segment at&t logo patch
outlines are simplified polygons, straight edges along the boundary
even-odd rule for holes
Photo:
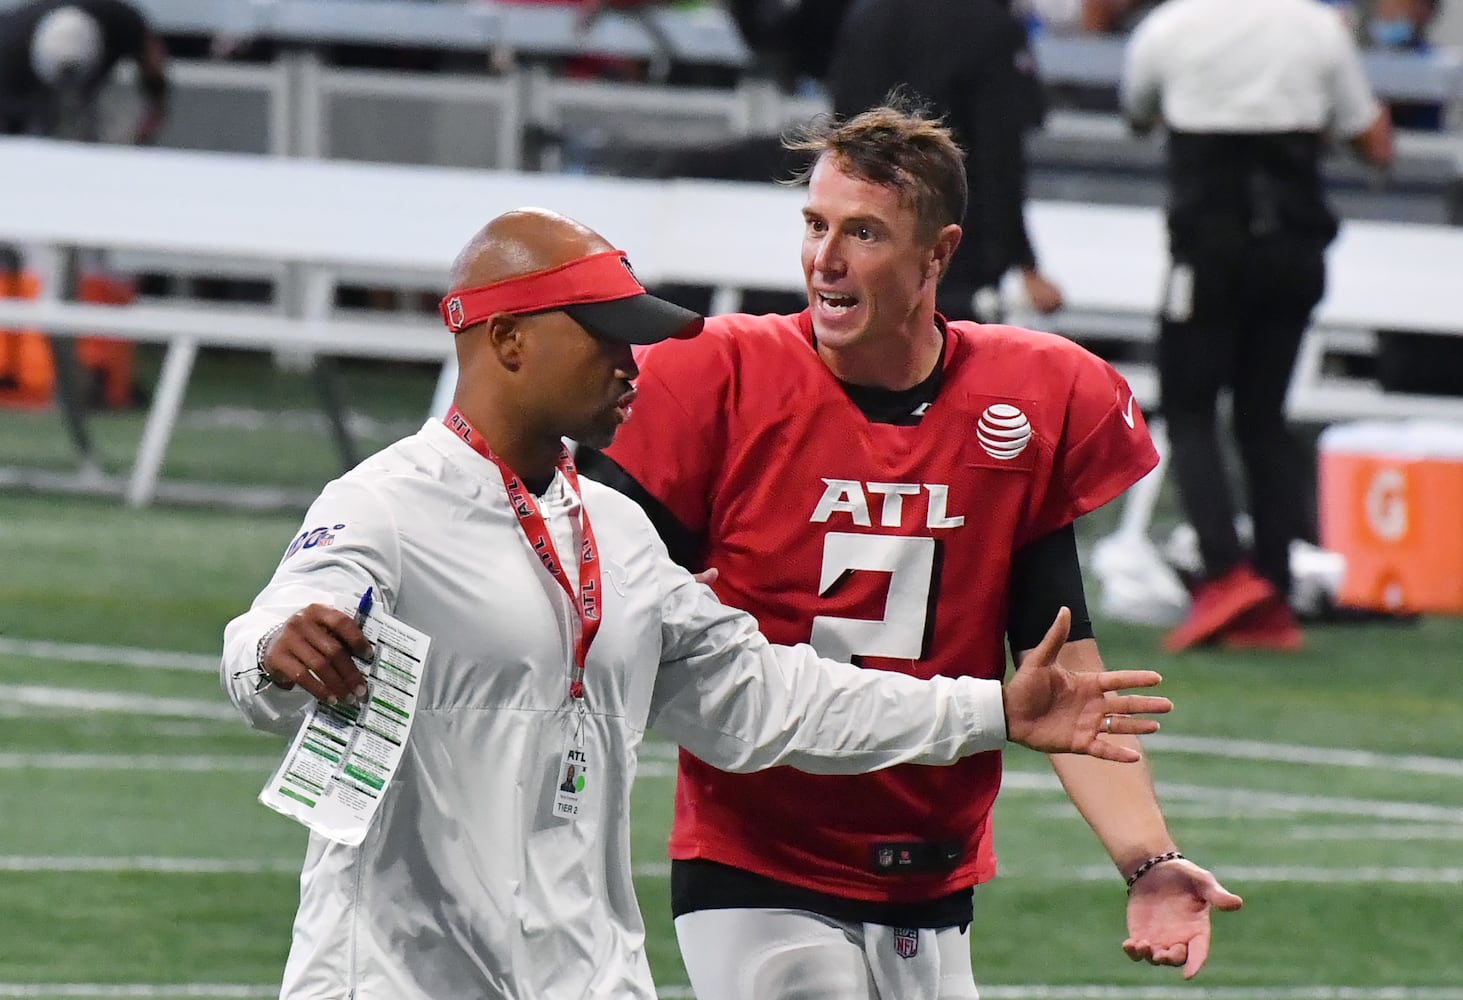
[[[987,407],[979,419],[976,430],[977,441],[984,452],[992,458],[1001,461],[1009,461],[1019,456],[1029,444],[1033,433],[1030,422],[1022,410],[1008,403],[996,403]]]

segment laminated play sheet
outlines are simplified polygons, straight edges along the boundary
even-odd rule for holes
[[[383,794],[398,768],[416,711],[418,693],[431,637],[388,615],[373,612],[362,624],[362,631],[375,648],[374,662],[356,661],[370,690],[366,702],[356,705],[315,703],[298,731],[284,759],[258,797],[263,804],[298,821],[331,840],[353,846],[361,843],[376,813]]]

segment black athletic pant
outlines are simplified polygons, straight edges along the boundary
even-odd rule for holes
[[[1283,406],[1300,341],[1324,289],[1324,247],[1314,241],[1279,237],[1260,240],[1213,241],[1174,251],[1157,351],[1162,405],[1172,446],[1172,468],[1184,509],[1196,531],[1208,577],[1220,576],[1245,557],[1234,527],[1235,511],[1217,425],[1217,398],[1221,388],[1232,388],[1234,435],[1242,463],[1255,535],[1253,561],[1257,571],[1289,595],[1289,542],[1309,535],[1308,467],[1288,429]]]

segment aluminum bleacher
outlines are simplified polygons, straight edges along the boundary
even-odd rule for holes
[[[676,87],[557,78],[541,60],[587,52],[738,69],[750,58],[729,19],[716,5],[605,14],[586,32],[576,27],[572,6],[522,6],[490,0],[138,0],[165,34],[265,39],[278,44],[270,62],[174,60],[173,112],[163,141],[168,145],[272,157],[0,141],[0,241],[24,242],[41,268],[71,247],[99,248],[121,269],[177,276],[181,295],[117,310],[60,301],[0,302],[0,325],[38,326],[57,334],[96,332],[167,344],[167,360],[132,473],[117,490],[139,505],[156,497],[167,445],[198,350],[223,346],[289,353],[442,361],[451,350],[444,333],[419,317],[345,314],[334,306],[341,283],[433,291],[462,240],[489,215],[519,204],[547,204],[599,227],[630,249],[646,281],[711,286],[715,310],[735,309],[744,290],[797,290],[798,193],[765,186],[519,173],[538,166],[595,173],[592,145],[633,140],[673,145],[772,132],[824,109],[818,97],[792,99],[751,75],[731,87]],[[1399,136],[1399,165],[1385,185],[1341,157],[1327,167],[1347,224],[1332,252],[1331,290],[1303,347],[1289,403],[1294,416],[1318,422],[1361,416],[1463,416],[1460,399],[1385,392],[1376,382],[1339,374],[1338,357],[1376,354],[1379,328],[1463,334],[1463,232],[1439,224],[1463,220],[1463,133]],[[1114,116],[1058,110],[1034,142],[1031,227],[1045,266],[1063,284],[1069,306],[1056,316],[1037,319],[1017,306],[1015,320],[1131,348],[1118,364],[1149,403],[1157,388],[1145,359],[1164,267],[1159,143],[1130,136]],[[1383,97],[1441,102],[1463,111],[1463,61],[1441,49],[1426,56],[1368,55],[1368,72]],[[1049,84],[1112,88],[1121,67],[1122,38],[1041,36],[1034,51]],[[340,44],[407,45],[457,54],[453,72],[405,72],[332,66],[325,50]],[[275,292],[268,306],[222,305],[190,298],[188,277],[197,275],[262,278]],[[719,252],[707,254],[699,234],[717,230]],[[125,78],[111,95],[127,114]],[[25,470],[0,470],[0,483],[24,479]],[[552,139],[548,158],[535,148],[545,135]]]
[[[124,308],[64,302],[0,300],[0,326],[43,329],[54,334],[103,334],[167,344],[167,354],[138,454],[123,492],[131,504],[147,504],[158,494],[160,470],[197,351],[211,346],[444,362],[451,352],[451,339],[437,324],[417,319],[368,319],[336,308],[335,287],[348,279],[440,290],[449,261],[471,233],[492,215],[525,204],[548,205],[603,231],[631,253],[643,281],[717,286],[729,307],[742,289],[799,290],[800,192],[771,185],[699,181],[659,182],[92,146],[24,139],[0,139],[0,241],[24,244],[40,262],[72,247],[147,254],[196,268],[231,268],[244,261],[286,272],[302,293],[295,302],[253,307],[195,301],[144,302]],[[1350,350],[1381,326],[1463,336],[1463,228],[1350,221],[1332,249],[1330,290],[1309,333],[1289,401],[1293,416],[1322,422],[1352,417],[1426,415],[1463,419],[1463,398],[1389,394],[1373,382],[1334,375],[1322,362],[1330,350]],[[1038,201],[1030,208],[1031,224],[1053,272],[1063,275],[1069,307],[1040,325],[1062,332],[1110,327],[1137,341],[1150,336],[1166,259],[1161,215],[1155,208]],[[1124,367],[1141,399],[1153,399],[1152,371],[1140,363]],[[24,470],[0,470],[0,481],[23,482]]]

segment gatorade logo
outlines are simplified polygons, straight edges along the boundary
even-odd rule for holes
[[[1365,512],[1367,525],[1378,539],[1385,542],[1398,542],[1406,535],[1408,527],[1408,513],[1405,477],[1399,469],[1379,469],[1372,478],[1365,495]]]

